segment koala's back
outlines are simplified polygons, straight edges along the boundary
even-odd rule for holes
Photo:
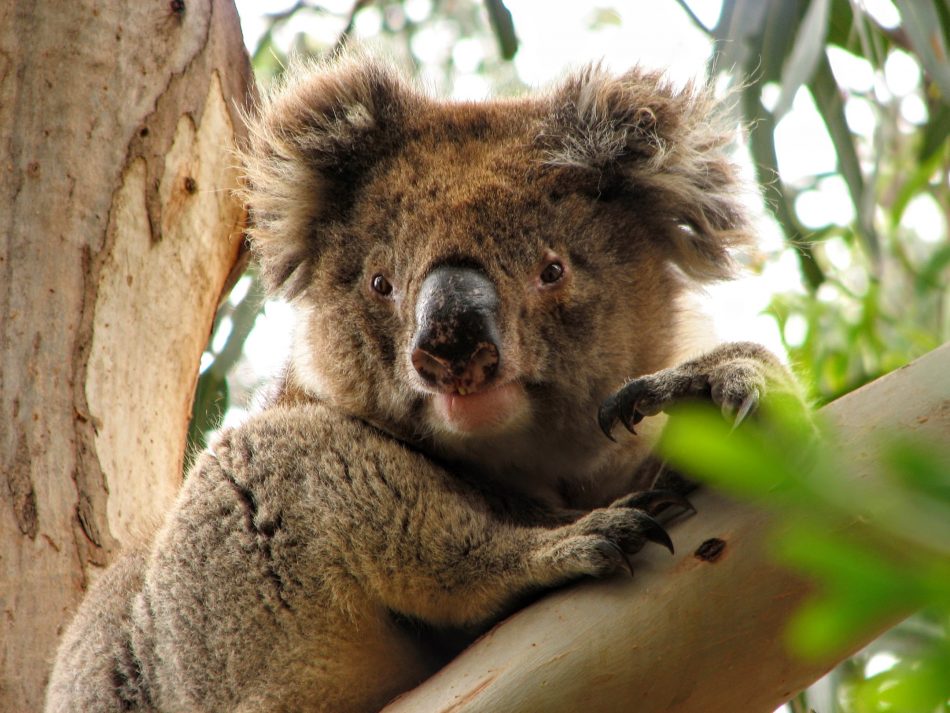
[[[355,506],[384,496],[366,494],[366,489],[393,488],[412,498],[412,483],[396,481],[400,475],[437,473],[427,460],[372,429],[314,404],[300,408],[272,410],[223,435],[193,468],[174,509],[149,550],[128,552],[97,581],[65,636],[49,688],[46,713],[73,711],[373,711],[429,674],[432,665],[370,591],[380,585],[368,563],[386,557],[387,508],[375,511]],[[381,469],[396,480],[378,479]]]

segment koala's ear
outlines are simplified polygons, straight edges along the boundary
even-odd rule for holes
[[[635,69],[616,77],[594,64],[572,76],[551,94],[551,114],[540,136],[551,164],[597,171],[622,193],[635,198],[637,205],[646,207],[653,228],[669,250],[673,262],[692,279],[702,282],[729,277],[733,271],[732,249],[753,243],[753,234],[742,203],[743,184],[729,155],[735,132],[727,128],[710,89],[690,85],[678,90],[660,73]]]
[[[248,119],[249,139],[240,152],[245,176],[240,193],[250,209],[249,233],[268,291],[279,291],[292,299],[309,283],[321,246],[320,226],[328,221],[344,219],[367,172],[382,158],[394,151],[407,107],[419,99],[390,66],[358,53],[349,53],[326,64],[299,64],[288,69],[282,82],[262,98],[256,112]]]

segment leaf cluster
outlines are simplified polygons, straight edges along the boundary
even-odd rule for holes
[[[764,416],[732,430],[717,411],[698,407],[675,413],[663,434],[661,449],[671,465],[742,498],[757,501],[777,512],[781,523],[770,543],[776,559],[816,580],[817,594],[794,615],[787,633],[790,648],[800,656],[834,660],[867,632],[917,609],[923,612],[844,665],[838,672],[836,709],[864,713],[891,711],[928,713],[950,710],[950,491],[950,447],[894,434],[879,440],[875,455],[863,458],[826,425],[818,439],[810,423],[794,410],[766,402]],[[875,654],[884,652],[892,665],[886,670],[867,676],[865,666]]]

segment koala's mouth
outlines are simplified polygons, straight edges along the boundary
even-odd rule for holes
[[[527,397],[523,387],[515,380],[493,387],[472,392],[462,388],[455,391],[433,394],[431,398],[438,424],[446,430],[461,434],[482,433],[506,428],[526,412],[528,404]]]

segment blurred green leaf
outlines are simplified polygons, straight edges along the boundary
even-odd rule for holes
[[[597,7],[592,10],[588,23],[588,27],[593,30],[598,30],[607,27],[620,27],[623,23],[620,15],[616,9],[608,7]]]
[[[792,652],[802,657],[812,659],[823,659],[834,658],[836,654],[853,647],[854,643],[869,627],[894,617],[898,611],[886,606],[884,602],[873,599],[857,602],[848,597],[837,595],[827,595],[811,600],[802,605],[789,622],[786,639]]]
[[[723,0],[719,20],[711,32],[714,40],[713,55],[709,63],[713,73],[720,71],[732,72],[737,69],[743,74],[751,55],[757,54],[753,49],[750,53],[750,41],[762,35],[771,7],[775,5],[775,0]],[[754,57],[752,62],[758,62]]]
[[[857,36],[855,25],[856,20],[850,0],[832,0],[827,32],[827,41],[829,45],[835,45],[849,51],[856,48],[854,42]]]
[[[227,378],[208,369],[199,376],[192,408],[192,415],[188,428],[184,470],[187,474],[194,457],[206,447],[208,434],[218,428],[230,404],[230,396]]]
[[[774,548],[782,560],[796,565],[820,576],[829,589],[850,591],[855,598],[866,596],[868,592],[873,592],[875,598],[888,601],[915,598],[916,591],[902,575],[904,569],[886,561],[878,551],[849,540],[844,531],[830,531],[819,521],[806,524],[797,521],[782,532]]]
[[[927,261],[917,274],[915,282],[918,293],[926,292],[930,290],[939,289],[947,284],[947,280],[945,274],[950,266],[950,244],[946,244],[939,247]]]
[[[671,465],[735,494],[747,497],[775,496],[780,490],[786,494],[801,485],[796,471],[808,457],[808,446],[802,445],[797,459],[789,459],[787,450],[778,444],[793,442],[804,444],[801,425],[793,422],[794,415],[773,404],[761,407],[769,411],[776,428],[766,430],[750,423],[735,430],[717,410],[699,405],[685,405],[676,409],[665,427],[658,448]]]
[[[932,79],[940,89],[944,103],[950,103],[950,71],[940,15],[932,0],[894,0],[901,13],[902,26],[906,31],[915,52]]]
[[[213,360],[199,375],[188,431],[186,453],[186,470],[194,455],[205,447],[208,434],[219,428],[230,403],[229,374],[241,356],[246,341],[263,306],[264,296],[256,269],[251,267],[243,279],[250,279],[250,283],[242,299],[236,304],[227,301],[220,307],[216,316],[207,352],[213,354]],[[210,348],[226,320],[229,324],[229,332],[222,349],[214,354]]]
[[[776,120],[780,120],[790,108],[799,88],[811,79],[818,65],[819,59],[824,55],[831,5],[831,0],[811,0],[808,6],[803,20],[798,29],[791,54],[785,57],[781,77],[781,91],[773,113]]]
[[[934,656],[922,660],[899,663],[892,669],[858,684],[854,696],[861,712],[876,713],[888,713],[895,710],[901,713],[944,713],[950,710],[950,649],[944,644]]]
[[[892,227],[897,227],[901,221],[907,206],[915,197],[928,188],[931,178],[940,167],[943,159],[939,151],[930,152],[929,158],[921,160],[919,164],[909,168],[909,175],[902,184],[890,208],[890,222]]]
[[[867,200],[865,192],[865,182],[853,135],[848,125],[844,110],[844,103],[841,91],[836,82],[827,57],[823,55],[817,61],[813,77],[809,85],[818,110],[827,128],[835,149],[838,167],[847,185],[855,212],[862,242],[868,254],[875,263],[880,259],[880,247],[873,221],[873,203]]]
[[[930,444],[911,439],[907,436],[893,440],[882,452],[883,461],[898,482],[909,487],[950,508],[950,453],[939,450]]]
[[[936,154],[947,151],[947,139],[950,135],[950,102],[945,101],[932,108],[930,118],[925,128],[918,158],[921,162],[928,162]]]

